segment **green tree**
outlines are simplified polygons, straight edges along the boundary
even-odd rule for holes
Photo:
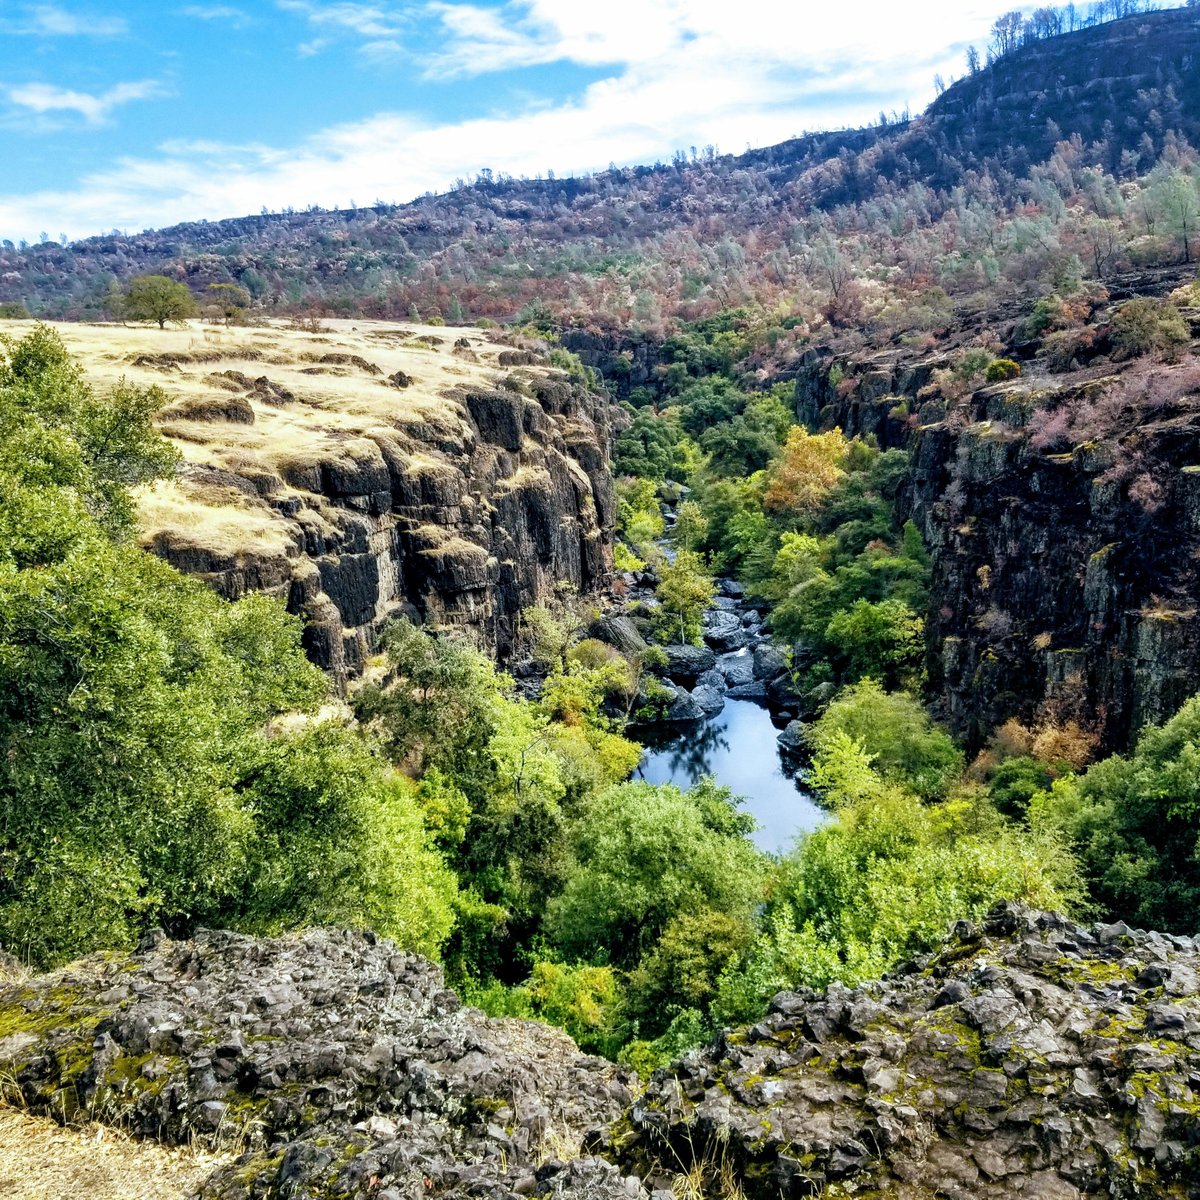
[[[199,920],[260,928],[334,919],[393,927],[406,942],[433,952],[448,928],[453,882],[425,846],[419,808],[407,785],[380,775],[355,732],[330,726],[289,735],[267,727],[278,716],[300,721],[327,697],[329,682],[302,654],[299,621],[261,594],[232,604],[130,542],[130,484],[161,476],[176,459],[150,423],[158,398],[123,386],[106,402],[93,396],[54,335],[40,327],[19,342],[5,340],[0,368],[0,813],[0,944],[44,964],[100,947],[125,947],[150,924],[183,931]]]
[[[237,284],[227,282],[210,284],[205,294],[206,304],[206,313],[209,309],[228,326],[234,324],[245,312],[251,304],[251,296],[246,289]]]
[[[1055,782],[1050,791],[1033,796],[1029,809],[1031,823],[1064,831],[1074,842],[1092,895],[1105,914],[1151,928],[1181,932],[1194,930],[1200,902],[1200,858],[1197,831],[1200,826],[1200,697],[1193,697],[1166,724],[1144,729],[1131,756],[1113,756],[1093,766],[1082,776],[1068,776]]]
[[[110,535],[131,531],[134,516],[128,489],[172,474],[180,456],[156,431],[151,420],[167,400],[159,388],[138,389],[122,382],[103,398],[95,395],[55,332],[40,324],[22,339],[0,338],[0,468],[13,486],[69,490]],[[47,490],[42,497],[46,504],[66,502],[66,495]]]
[[[676,515],[676,521],[672,531],[672,537],[676,545],[685,550],[693,551],[698,550],[703,543],[708,533],[708,521],[700,504],[693,500],[686,500],[679,504]]]
[[[832,819],[802,839],[794,852],[783,859],[768,886],[769,901],[762,920],[763,932],[750,951],[724,971],[711,1011],[722,1024],[754,1019],[771,993],[803,984],[820,988],[837,979],[850,985],[880,975],[908,957],[938,945],[950,920],[978,918],[1001,900],[1018,900],[1035,906],[1065,910],[1079,898],[1077,866],[1059,836],[1003,822],[989,805],[966,800],[927,806],[905,788],[885,781],[871,769],[871,756],[856,741],[841,734],[820,753],[826,799],[835,807]]]
[[[825,630],[825,640],[844,665],[843,678],[854,680],[867,676],[875,678],[892,688],[913,684],[919,680],[924,652],[924,621],[899,599],[890,599],[875,603],[859,598],[850,608],[836,612]]]
[[[679,549],[673,562],[663,563],[659,568],[659,582],[657,593],[660,604],[660,626],[665,637],[678,639],[681,643],[699,643],[702,635],[702,614],[714,597],[716,589],[713,579],[705,569],[702,558],[693,551]]]
[[[963,756],[945,731],[934,725],[916,697],[904,692],[886,693],[875,680],[866,679],[841,691],[819,719],[805,731],[809,745],[817,757],[829,750],[839,736],[849,737],[864,749],[882,779],[900,784],[924,798],[944,797],[963,770]]]
[[[571,831],[572,850],[577,863],[562,893],[550,903],[547,918],[548,936],[564,953],[583,959],[610,956],[615,965],[630,967],[658,941],[671,921],[683,913],[710,910],[747,919],[761,898],[762,858],[745,836],[753,822],[734,807],[727,791],[704,783],[686,794],[673,786],[635,782],[613,786],[589,804]]]
[[[161,275],[137,276],[131,280],[125,291],[122,306],[122,316],[137,321],[156,322],[161,330],[169,322],[174,323],[181,322],[195,315],[198,309],[195,299],[186,285]]]

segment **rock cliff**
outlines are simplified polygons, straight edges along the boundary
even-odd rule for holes
[[[673,1195],[722,1197],[887,1196],[896,1200],[1196,1196],[1200,1183],[1200,952],[1195,941],[1112,926],[1083,926],[1009,905],[978,926],[959,922],[940,951],[859,988],[780,993],[763,1020],[688,1055],[640,1088],[627,1070],[581,1054],[564,1034],[533,1022],[486,1018],[445,989],[438,968],[369,935],[320,930],[273,940],[201,931],[188,943],[151,938],[134,955],[96,955],[42,979],[0,986],[0,1077],[7,1098],[64,1120],[88,1115],[164,1141],[232,1146],[241,1156],[216,1170],[198,1193],[207,1200],[255,1200],[287,1195],[406,1200],[420,1196],[509,1200],[525,1195],[666,1200]]]
[[[797,383],[797,413],[807,424],[876,437],[882,446],[908,446],[912,455],[908,486],[900,500],[901,514],[917,521],[932,558],[932,601],[927,621],[930,691],[954,731],[976,748],[996,725],[1013,716],[1026,722],[1075,720],[1099,735],[1102,749],[1122,750],[1142,725],[1167,719],[1200,683],[1200,373],[1186,352],[1178,365],[1098,360],[1063,375],[1049,375],[1039,361],[1027,361],[1023,379],[979,388],[951,402],[929,391],[936,372],[952,363],[956,342],[968,345],[973,331],[967,326],[926,357],[895,349],[838,364],[835,387],[832,355],[812,353]]]
[[[160,425],[185,455],[180,479],[143,494],[140,505],[144,545],[232,599],[254,590],[277,595],[306,620],[306,644],[314,660],[341,678],[361,670],[380,627],[392,615],[404,613],[435,626],[466,625],[486,647],[503,655],[511,645],[518,613],[566,584],[586,594],[609,574],[614,510],[609,469],[609,403],[537,355],[492,343],[481,330],[413,327],[367,322],[334,322],[318,333],[282,329],[150,331],[107,326],[59,326],[60,335],[101,387],[123,377],[160,386],[170,399]]]

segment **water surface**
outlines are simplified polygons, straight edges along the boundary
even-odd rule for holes
[[[638,737],[648,745],[638,774],[651,783],[673,783],[686,790],[707,774],[745,799],[744,808],[755,817],[759,827],[752,837],[761,850],[778,854],[789,850],[797,834],[815,828],[827,816],[780,757],[777,741],[777,731],[766,708],[755,701],[729,698],[723,711],[692,726],[639,730]]]

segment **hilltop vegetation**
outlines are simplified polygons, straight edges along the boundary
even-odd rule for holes
[[[865,324],[886,334],[919,336],[950,321],[954,306],[1055,289],[1072,277],[1106,278],[1117,271],[1183,259],[1194,200],[1191,142],[1200,140],[1189,56],[1197,50],[1197,15],[1189,9],[1142,14],[1122,3],[1103,12],[1123,19],[1025,43],[1022,25],[998,33],[996,61],[952,85],[921,117],[858,131],[813,135],[738,156],[719,155],[713,147],[663,163],[570,179],[520,180],[490,176],[411,204],[338,212],[288,213],[182,226],[160,232],[0,250],[0,302],[22,303],[36,315],[95,316],[105,312],[115,286],[147,272],[164,272],[206,298],[212,285],[239,287],[266,312],[306,310],[396,318],[510,318],[542,311],[561,321],[652,330],[742,304],[798,319],[776,348],[779,362],[838,326]]]

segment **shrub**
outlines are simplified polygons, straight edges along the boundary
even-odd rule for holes
[[[1005,382],[1019,377],[1022,373],[1020,365],[1011,359],[999,358],[990,363],[986,370],[985,379],[989,383]]]
[[[1152,929],[1192,933],[1200,897],[1200,865],[1196,853],[1196,830],[1200,812],[1200,697],[1193,697],[1164,725],[1144,729],[1131,756],[1113,756],[1091,767],[1083,776],[1068,776],[1055,782],[1050,790],[1036,795],[1030,803],[1030,823],[1065,832],[1074,842],[1092,895],[1104,914]]]
[[[1133,358],[1154,352],[1162,355],[1165,360],[1172,361],[1180,348],[1190,340],[1190,330],[1178,309],[1167,301],[1149,297],[1138,297],[1123,303],[1113,318],[1113,341],[1118,354],[1125,358]]]
[[[854,740],[869,757],[882,779],[899,783],[926,799],[943,798],[963,771],[963,757],[948,735],[933,723],[917,699],[906,692],[886,693],[875,680],[866,679],[841,691],[816,722],[806,729],[806,738],[819,766],[821,757],[836,745],[839,735]]]
[[[549,903],[546,929],[553,943],[571,957],[609,956],[615,964],[630,967],[659,941],[668,925],[683,913],[708,909],[748,919],[761,897],[762,859],[745,836],[753,822],[735,809],[727,791],[703,784],[685,793],[672,786],[632,782],[612,787],[592,801],[571,834],[577,866],[561,895]]]

